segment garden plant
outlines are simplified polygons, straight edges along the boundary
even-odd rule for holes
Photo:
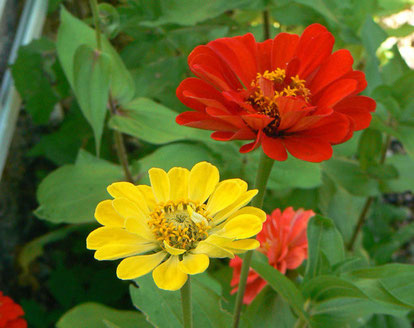
[[[410,328],[414,318],[414,104],[414,50],[403,46],[409,37],[413,43],[414,2],[408,0],[150,0],[88,1],[50,0],[44,36],[22,47],[10,71],[24,104],[23,114],[35,131],[29,151],[24,155],[35,167],[32,175],[36,192],[37,209],[23,220],[35,222],[19,247],[13,268],[17,274],[0,288],[0,328],[47,327],[69,328],[198,327],[249,327],[311,328],[365,327]]]

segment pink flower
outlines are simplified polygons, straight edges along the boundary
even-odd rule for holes
[[[290,206],[282,212],[278,209],[274,210],[271,215],[267,215],[267,219],[263,225],[262,231],[258,234],[257,238],[261,245],[257,250],[267,255],[269,264],[285,275],[287,269],[292,270],[300,266],[307,257],[308,243],[306,233],[308,221],[315,213],[311,210],[306,210],[300,209],[296,211]],[[246,304],[250,304],[259,292],[266,286],[267,282],[260,277],[253,269],[250,269],[248,276],[246,289],[243,301]],[[242,263],[242,258],[236,257],[230,261],[230,265],[233,269],[233,277],[231,283],[234,288],[231,293],[237,292],[239,282]]]

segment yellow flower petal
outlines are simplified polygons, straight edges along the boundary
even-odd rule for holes
[[[153,168],[149,170],[149,175],[153,192],[156,200],[158,202],[166,202],[169,200],[170,190],[170,186],[169,179],[167,173],[163,170],[159,168]]]
[[[242,214],[225,223],[223,228],[216,233],[217,235],[233,239],[243,239],[248,238],[257,234],[261,231],[262,227],[262,223],[260,219],[256,216],[248,214]]]
[[[179,262],[178,256],[171,256],[169,259],[154,269],[152,274],[155,283],[159,288],[167,290],[177,290],[181,288],[186,282],[188,277],[187,274],[181,271],[178,266]]]
[[[104,200],[97,205],[95,212],[95,217],[97,221],[101,224],[105,226],[118,227],[123,227],[124,225],[125,220],[116,212],[112,205],[112,200]]]
[[[228,241],[221,246],[224,247],[224,248],[236,254],[244,253],[244,252],[258,248],[260,246],[260,242],[255,239],[241,239],[243,240]]]
[[[241,179],[229,179],[223,181],[218,184],[216,189],[210,197],[207,204],[207,209],[211,214],[212,216],[221,210],[233,203],[239,198],[242,193],[242,189],[239,182],[237,180]]]
[[[144,209],[144,213],[147,214],[151,212],[152,212],[156,205],[156,201],[151,187],[146,185],[139,185],[135,187],[142,193],[142,194],[145,200],[146,206]]]
[[[95,259],[100,260],[113,260],[143,253],[154,250],[157,246],[153,243],[146,242],[139,244],[112,244],[101,247],[95,251]]]
[[[124,229],[116,227],[101,227],[96,229],[89,234],[87,238],[87,249],[96,249],[103,246],[110,244],[132,244],[144,242],[142,238],[135,234],[129,232]]]
[[[256,195],[258,191],[257,189],[253,189],[246,192],[241,195],[236,201],[225,208],[219,212],[214,216],[213,220],[216,225],[223,221],[228,217],[234,213],[239,209],[249,203],[252,198]]]
[[[145,239],[154,241],[156,240],[151,230],[146,221],[143,220],[136,217],[131,217],[126,220],[125,225],[125,229],[130,232],[138,235]]]
[[[249,214],[257,216],[262,222],[265,222],[266,220],[266,213],[262,210],[258,208],[250,206],[246,206],[238,210],[230,216],[227,220],[230,220],[239,215],[244,214]]]
[[[164,239],[163,244],[167,252],[172,255],[178,255],[182,254],[187,251],[185,249],[181,249],[170,246]]]
[[[247,191],[248,187],[247,181],[246,183],[244,180],[237,178],[233,179],[232,180],[238,183],[243,193]]]
[[[209,264],[209,258],[207,255],[203,254],[189,254],[184,256],[182,261],[179,262],[179,267],[184,273],[194,275],[194,274],[198,274],[203,272],[208,268]]]
[[[142,212],[145,212],[145,208],[147,207],[145,199],[143,195],[139,189],[134,184],[127,182],[116,182],[107,187],[107,190],[110,195],[115,198],[124,198],[129,200],[135,204]]]
[[[148,273],[154,269],[164,259],[167,254],[163,251],[157,253],[148,255],[142,255],[130,257],[125,259],[121,261],[117,268],[117,274],[118,278],[125,280],[126,279],[135,279]]]
[[[189,199],[195,202],[204,203],[214,190],[216,186],[219,181],[219,172],[217,168],[211,164],[206,162],[200,162],[193,167],[189,175]]]
[[[113,200],[112,199],[112,204],[117,213],[126,219],[130,217],[145,217],[144,213],[140,210],[136,204],[125,198],[117,198]]]
[[[168,175],[170,183],[170,200],[176,201],[179,200],[186,200],[188,197],[188,187],[189,169],[179,167],[175,167],[169,170]]]
[[[213,236],[209,236],[206,240],[199,242],[199,243],[196,248],[191,252],[194,254],[205,254],[209,257],[214,258],[234,258],[234,254],[231,252],[221,247],[214,243],[214,240],[210,237],[214,237]]]

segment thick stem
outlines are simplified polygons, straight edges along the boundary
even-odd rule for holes
[[[255,186],[258,190],[258,193],[255,197],[252,202],[252,206],[260,208],[262,207],[265,193],[266,189],[267,182],[273,166],[274,160],[270,158],[263,152],[262,152],[256,177]],[[246,287],[247,279],[248,274],[253,253],[253,251],[248,251],[245,255],[243,260],[236,298],[233,319],[233,328],[237,328],[239,324],[244,295]]]
[[[193,327],[192,320],[192,311],[191,290],[191,285],[190,276],[189,276],[187,281],[181,289],[181,300],[182,304],[183,320],[183,327],[186,328],[191,328]]]
[[[360,232],[365,222],[367,215],[372,204],[375,199],[375,197],[374,196],[370,196],[367,198],[361,213],[356,226],[353,232],[353,234],[349,242],[347,247],[349,251],[352,251],[355,245],[355,243]],[[383,148],[382,151],[380,159],[380,164],[384,164],[386,158],[386,154],[390,144],[391,140],[391,136],[387,134],[385,143]]]
[[[129,182],[134,183],[134,180],[131,173],[130,168],[129,170],[128,158],[126,150],[124,143],[123,136],[119,131],[114,131],[115,145],[116,150],[119,161],[123,168],[126,180]]]
[[[101,36],[100,26],[99,21],[99,12],[97,0],[90,0],[90,4],[92,11],[95,28],[97,45],[97,49],[100,50],[102,49]]]
[[[269,10],[267,9],[263,11],[263,32],[264,40],[270,39],[270,29],[269,14]]]
[[[126,150],[123,136],[121,132],[114,130],[115,147],[116,149],[117,155],[119,162],[122,166],[124,171],[125,177],[128,182],[134,183],[134,180],[131,172],[129,168],[127,151]],[[116,106],[110,93],[109,98],[109,103],[111,115],[116,115]]]
[[[348,248],[349,251],[352,251],[354,247],[355,243],[364,223],[370,207],[373,201],[374,201],[374,196],[369,196],[366,201],[355,228],[352,236],[347,248]]]

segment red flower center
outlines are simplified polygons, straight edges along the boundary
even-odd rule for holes
[[[269,136],[274,137],[278,136],[278,129],[281,119],[276,99],[283,96],[288,97],[299,97],[307,102],[309,101],[310,94],[310,90],[305,87],[305,80],[301,80],[298,75],[291,77],[286,77],[286,70],[278,68],[270,73],[267,69],[263,74],[257,73],[256,79],[251,82],[251,88],[245,101],[250,104],[258,113],[266,115],[275,119],[263,130]]]

